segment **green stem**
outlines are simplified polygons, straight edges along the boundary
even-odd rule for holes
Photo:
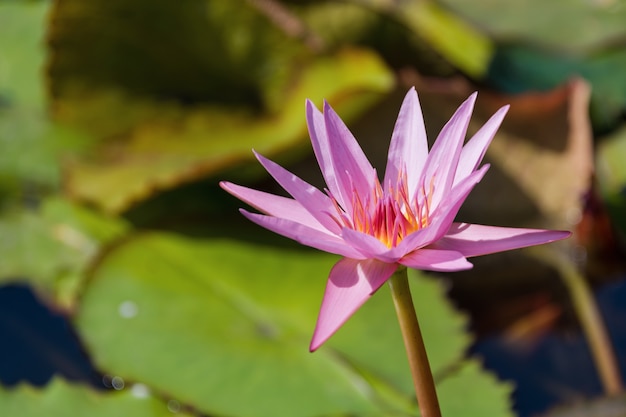
[[[593,359],[596,365],[602,384],[607,395],[617,395],[624,391],[615,354],[602,318],[587,282],[570,260],[560,257],[556,265],[570,294],[573,305],[577,313],[583,331],[589,344]]]
[[[420,409],[421,417],[441,417],[441,414],[432,375],[419,325],[417,319],[409,287],[406,268],[402,268],[391,276],[389,282],[396,311],[402,333],[416,392],[417,401]]]

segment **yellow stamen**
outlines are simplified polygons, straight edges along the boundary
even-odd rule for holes
[[[410,198],[407,179],[405,171],[400,171],[396,185],[391,187],[385,192],[378,179],[369,195],[361,196],[355,191],[353,195],[351,215],[347,214],[345,210],[332,198],[339,217],[334,220],[345,227],[373,236],[390,248],[395,247],[408,235],[426,227],[430,224],[430,211],[434,189],[434,178],[430,179],[428,191],[424,182],[419,190],[419,194]]]

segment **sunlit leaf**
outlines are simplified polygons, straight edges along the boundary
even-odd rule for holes
[[[358,4],[376,10],[380,13],[389,15],[426,41],[430,48],[440,55],[462,72],[478,79],[482,78],[486,73],[493,51],[493,44],[486,34],[477,29],[448,9],[431,0],[420,1],[391,2],[376,0],[352,0]]]
[[[14,1],[0,2],[0,109],[4,106],[18,104],[33,108],[43,109],[44,94],[43,83],[41,79],[41,69],[45,59],[44,48],[42,41],[45,28],[44,24],[46,14],[49,8],[49,3],[45,1],[19,2]]]
[[[513,389],[512,384],[498,381],[496,377],[487,374],[476,361],[467,361],[456,369],[451,370],[445,379],[438,386],[442,415],[447,416],[481,417],[486,416],[501,416],[514,417],[515,413],[511,409],[511,402],[509,395]]]
[[[394,69],[415,68],[424,73],[440,76],[453,75],[459,70],[443,56],[421,33],[405,23],[406,15],[401,12],[395,14],[389,13],[389,9],[382,7],[374,7],[365,1],[337,2],[296,2],[288,2],[294,12],[302,19],[308,29],[319,38],[328,49],[335,49],[352,45],[364,46],[375,50]],[[389,4],[391,11],[394,8]]]
[[[390,346],[399,345],[400,336],[393,312],[393,306],[390,302],[391,298],[388,288],[385,286],[380,289],[374,302],[368,301],[367,306],[357,313],[358,319],[350,320],[336,336],[332,345],[361,366],[383,376],[386,381],[402,381],[401,387],[407,395],[411,395],[413,388],[407,368],[407,363],[401,351],[396,352],[400,357],[393,360],[379,360],[390,355]],[[466,319],[447,305],[440,283],[432,279],[426,279],[416,271],[410,270],[409,274],[417,313],[427,346],[427,350],[434,375],[444,375],[448,368],[457,363],[470,342],[470,336],[465,333]],[[367,343],[367,348],[363,348],[363,343]]]
[[[0,2],[0,150],[0,188],[7,194],[17,194],[25,182],[47,187],[57,186],[60,179],[59,158],[69,149],[75,149],[84,145],[84,138],[67,129],[51,124],[45,111],[43,70],[45,55],[43,42],[45,27],[45,18],[49,8],[49,2],[37,1],[33,2]]]
[[[626,109],[626,80],[622,70],[626,61],[626,53],[621,45],[626,36],[626,30],[623,23],[626,18],[626,9],[620,1],[578,1],[560,0],[547,2],[536,0],[524,0],[512,2],[479,0],[411,1],[396,3],[366,0],[382,9],[389,10],[406,20],[415,32],[422,34],[439,52],[459,69],[475,79],[483,81],[494,90],[511,94],[518,94],[530,91],[547,91],[558,87],[574,77],[583,77],[593,86],[591,102],[592,120],[595,128],[605,130],[613,127]]]
[[[151,2],[112,2],[86,3],[73,0],[61,0],[55,3],[50,23],[51,55],[49,70],[51,93],[55,119],[86,129],[102,142],[96,151],[67,165],[66,190],[75,198],[88,201],[110,212],[119,212],[159,191],[210,175],[252,158],[251,147],[270,155],[287,149],[299,154],[307,136],[304,114],[304,99],[309,98],[320,104],[324,98],[332,102],[346,119],[362,111],[394,85],[392,75],[379,57],[370,51],[359,49],[344,50],[326,54],[313,54],[298,39],[286,34],[247,2],[185,1],[173,6]]]
[[[316,60],[302,75],[297,86],[285,99],[280,114],[259,116],[199,107],[187,110],[179,109],[173,113],[155,111],[156,119],[148,123],[135,126],[123,140],[104,144],[98,157],[73,162],[67,166],[67,189],[75,197],[90,201],[109,211],[115,212],[127,208],[132,202],[143,199],[159,190],[170,188],[184,182],[210,175],[231,166],[235,163],[252,159],[251,148],[268,155],[285,149],[302,147],[307,141],[304,107],[305,97],[320,103],[323,97],[332,100],[347,119],[366,108],[380,93],[389,89],[393,81],[380,60],[369,52],[352,50]]]
[[[497,39],[515,39],[534,44],[542,44],[568,51],[578,51],[626,36],[626,30],[623,23],[626,18],[626,8],[618,1],[583,1],[555,0],[548,2],[537,0],[518,0],[514,2],[486,1],[482,0],[441,0],[444,4],[490,34]]]
[[[0,414],[4,416],[36,417],[87,416],[99,417],[122,416],[145,417],[168,417],[173,415],[166,401],[155,398],[145,387],[137,386],[129,388],[122,392],[98,392],[85,386],[67,383],[61,379],[56,379],[43,388],[36,388],[24,385],[10,389],[0,388]],[[190,415],[179,411],[178,416],[184,417]]]
[[[151,234],[133,240],[111,252],[95,269],[84,294],[76,320],[79,330],[100,369],[146,385],[160,392],[167,392],[179,401],[210,414],[253,417],[260,416],[390,415],[407,416],[416,414],[412,383],[392,303],[385,286],[324,347],[312,354],[307,351],[328,272],[337,257],[309,251],[281,250],[224,239],[194,240],[163,234]],[[434,368],[444,385],[450,370],[461,365],[468,339],[463,330],[464,320],[449,309],[437,282],[415,274],[410,278]],[[505,404],[509,389],[500,390],[491,384],[472,393],[492,402],[491,396],[503,396],[493,404]],[[450,390],[459,399],[467,394],[461,386]],[[479,380],[484,377],[477,373],[470,378]]]

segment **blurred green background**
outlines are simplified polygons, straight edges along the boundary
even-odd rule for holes
[[[624,276],[623,240],[626,229],[626,2],[611,0],[422,1],[192,0],[167,1],[117,0],[0,1],[0,282],[7,293],[26,285],[57,318],[68,319],[77,352],[57,347],[36,322],[27,322],[6,296],[0,325],[0,416],[132,415],[139,416],[185,415],[246,417],[409,416],[418,415],[401,339],[387,292],[384,288],[319,351],[310,355],[308,347],[328,272],[337,258],[297,246],[248,223],[236,212],[240,204],[216,186],[224,179],[280,193],[253,159],[252,148],[323,188],[312,154],[304,116],[304,100],[329,101],[355,134],[380,172],[401,99],[409,86],[416,85],[431,139],[463,100],[475,89],[480,92],[471,130],[476,130],[498,107],[511,102],[511,111],[488,153],[491,170],[460,213],[460,220],[499,225],[573,229],[575,236],[559,249],[575,261],[593,285],[621,282]],[[578,328],[554,266],[529,251],[478,259],[472,272],[447,276],[413,273],[411,284],[435,374],[444,416],[527,416],[573,397],[592,395],[597,388],[558,382],[545,402],[522,404],[510,397],[516,382],[499,380],[467,351],[478,340],[503,336],[513,349],[529,353],[547,333]],[[18,338],[51,364],[56,376],[2,378],[23,362]],[[582,366],[579,377],[596,380],[592,366]]]

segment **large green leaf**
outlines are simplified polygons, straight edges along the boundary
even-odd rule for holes
[[[144,417],[167,417],[172,415],[173,406],[168,407],[168,403],[155,398],[145,389],[139,386],[134,389],[121,392],[97,392],[87,387],[68,383],[60,379],[55,379],[44,388],[36,388],[24,385],[11,389],[0,388],[0,415],[7,417],[58,417],[81,416],[100,417],[121,416]],[[184,417],[190,414],[179,412],[179,416]]]
[[[45,17],[50,3],[45,1],[25,2],[0,2],[0,150],[0,187],[6,192],[17,193],[25,181],[48,187],[58,185],[60,174],[58,160],[59,156],[69,149],[74,149],[83,145],[83,138],[66,128],[61,128],[50,123],[45,112],[42,70],[44,65],[45,53],[43,42]]]
[[[47,199],[38,210],[8,211],[0,221],[0,250],[2,257],[0,264],[0,283],[20,281],[26,281],[48,295],[52,295],[58,304],[68,308],[73,306],[80,282],[88,265],[100,252],[105,244],[122,235],[126,229],[124,222],[118,219],[107,218],[61,199]]]
[[[74,162],[68,166],[67,188],[74,196],[92,202],[109,211],[116,212],[127,208],[131,203],[145,198],[159,190],[171,188],[181,183],[213,174],[237,163],[253,159],[251,148],[267,155],[294,148],[299,152],[307,142],[304,106],[305,99],[309,98],[320,104],[323,98],[332,100],[344,118],[349,119],[366,108],[394,83],[379,57],[363,50],[346,50],[335,55],[318,59],[303,71],[297,85],[284,98],[283,106],[278,114],[258,116],[252,114],[202,107],[186,110],[152,106],[154,119],[147,123],[134,126],[124,140],[103,144],[98,157]],[[129,100],[127,106],[141,106],[136,102]]]
[[[356,3],[375,10],[382,14],[391,16],[401,24],[407,26],[413,32],[425,40],[429,47],[465,74],[478,79],[482,78],[486,72],[493,50],[493,45],[491,41],[486,35],[469,24],[457,15],[435,1],[429,0],[394,2],[389,2],[377,0],[351,0]]]
[[[547,1],[537,0],[497,1],[489,0],[441,0],[441,2],[488,32],[497,39],[520,39],[532,44],[544,44],[564,50],[579,52],[584,49],[596,46],[626,36],[624,24],[626,17],[626,9],[620,1],[582,1],[560,0]]]
[[[0,167],[0,185],[5,191],[14,193],[24,186],[24,182],[36,185],[48,190],[58,186],[61,179],[60,159],[70,150],[75,151],[86,144],[85,137],[72,130],[51,123],[45,116],[41,109],[29,109],[20,105],[15,108],[0,109]]]
[[[158,392],[167,392],[179,401],[209,414],[256,417],[350,415],[412,415],[417,414],[407,362],[388,290],[384,287],[321,349],[312,354],[307,349],[329,269],[337,259],[333,256],[310,251],[282,250],[223,239],[191,240],[164,234],[148,234],[120,246],[97,265],[82,298],[76,321],[79,330],[100,369],[147,385]],[[449,309],[438,282],[413,274],[412,279],[415,302],[418,307],[434,370],[443,386],[451,386],[455,368],[461,366],[468,339],[463,330],[464,320]],[[498,388],[489,377],[485,383],[479,381],[474,395],[482,398],[495,408],[506,410],[508,387]],[[442,389],[442,402],[460,403],[465,395],[463,387]],[[482,416],[485,405],[473,409],[479,402],[473,399],[464,416]],[[473,372],[468,379],[483,380],[484,374]]]
[[[352,45],[361,45],[375,50],[392,67],[398,69],[412,68],[424,74],[442,76],[458,73],[455,61],[450,62],[435,45],[430,44],[430,39],[419,30],[415,31],[415,25],[407,25],[404,10],[392,14],[393,7],[390,3],[388,8],[377,5],[370,1],[360,0],[345,2],[305,2],[285,0],[297,16],[301,18],[310,32],[320,39],[329,50]],[[451,35],[446,38],[452,45],[455,41]],[[418,13],[417,17],[430,18],[423,13]]]
[[[278,82],[285,83],[291,69],[288,64],[292,58],[305,56],[307,51],[296,37],[290,37],[258,11],[254,5],[242,0],[235,0],[227,2],[211,0],[181,0],[175,3],[140,0],[130,2],[119,0],[83,2],[79,0],[55,0],[50,15],[48,33],[51,56],[48,71],[51,78],[50,91],[54,99],[116,87],[130,94],[165,101],[177,101],[188,104],[208,103],[257,108],[269,105],[272,87]],[[112,119],[111,124],[120,123]]]
[[[626,78],[622,69],[626,63],[626,52],[622,46],[626,35],[625,25],[626,9],[618,2],[593,2],[561,0],[547,2],[538,0],[519,0],[514,2],[475,0],[470,1],[444,0],[441,2],[482,28],[483,32],[488,33],[495,45],[488,70],[482,78],[492,89],[509,94],[519,94],[531,91],[546,91],[556,88],[576,77],[583,77],[592,84],[591,112],[594,128],[598,131],[605,131],[615,127],[626,107]]]
[[[406,360],[402,358],[394,361],[381,361],[379,357],[388,355],[391,340],[395,344],[400,338],[393,313],[393,307],[390,302],[391,298],[388,288],[385,286],[380,289],[375,302],[368,303],[367,307],[359,311],[359,319],[350,321],[345,325],[346,331],[339,332],[333,341],[332,345],[361,366],[368,368],[385,377],[389,381],[402,381],[406,393],[410,395],[412,388],[409,378]],[[466,319],[451,308],[444,299],[440,283],[431,279],[426,279],[417,271],[409,270],[410,282],[414,284],[413,289],[416,310],[427,345],[430,363],[435,376],[444,375],[451,366],[455,365],[470,342],[470,336],[465,333]],[[363,350],[363,342],[367,340],[368,348]],[[402,352],[397,352],[402,356]]]
[[[19,103],[30,107],[42,108],[44,95],[44,91],[40,73],[44,60],[44,47],[42,43],[44,27],[45,16],[49,8],[48,2],[42,1],[24,2],[10,1],[0,3],[0,69],[0,108],[4,104]]]
[[[510,409],[512,405],[508,396],[513,390],[513,384],[504,384],[493,376],[487,374],[476,361],[467,361],[457,368],[451,371],[449,375],[437,386],[440,399],[442,414],[444,416],[485,417],[502,416],[512,417],[516,414]]]
[[[204,0],[185,0],[176,3],[109,1],[56,0],[49,24],[50,56],[48,68],[51,101],[56,119],[87,130],[99,141],[96,151],[66,165],[66,189],[75,198],[88,201],[110,212],[118,212],[162,190],[174,188],[182,183],[213,175],[221,170],[252,159],[251,147],[269,155],[288,150],[300,155],[307,141],[304,107],[305,97],[319,104],[326,98],[348,119],[362,111],[394,85],[393,76],[379,57],[370,50],[348,49],[323,53],[309,49],[301,38],[290,34],[262,13],[255,2]]]

